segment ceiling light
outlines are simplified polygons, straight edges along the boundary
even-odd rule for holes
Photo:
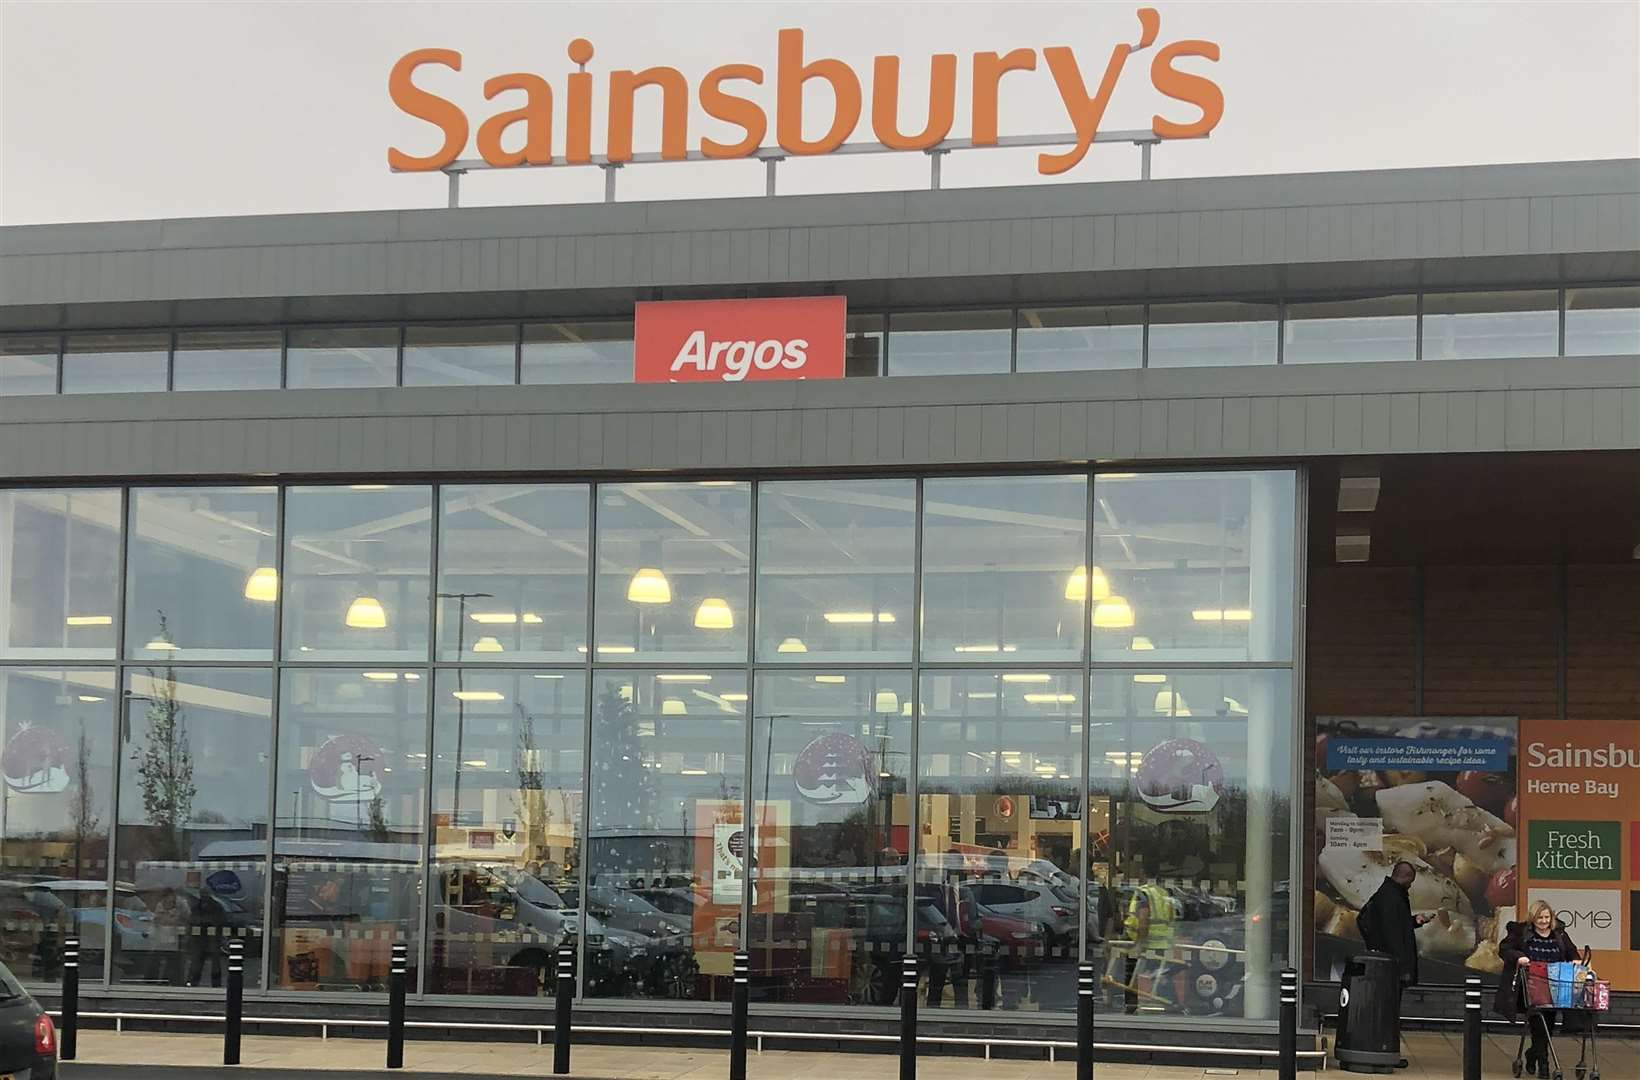
[[[882,714],[891,714],[899,711],[900,703],[896,692],[890,689],[879,689],[875,695],[875,711]]]
[[[1379,497],[1381,480],[1378,476],[1341,477],[1336,508],[1341,512],[1370,512],[1374,510]]]
[[[875,622],[876,617],[875,613],[870,611],[834,611],[823,613],[823,618],[828,622],[836,624],[862,624]],[[893,621],[891,617],[886,621]]]
[[[1068,704],[1076,702],[1076,695],[1072,693],[1027,693],[1023,695],[1025,702],[1033,704]]]
[[[805,653],[808,651],[805,644],[800,638],[794,637],[790,637],[783,639],[777,648],[777,653]]]
[[[909,717],[912,715],[913,707],[912,702],[907,701],[902,703],[901,712],[903,716]]]
[[[522,616],[522,623],[529,625],[538,625],[543,622],[542,618],[537,614],[530,612],[525,612]]]
[[[456,690],[451,693],[456,700],[468,703],[479,702],[501,702],[505,700],[505,695],[500,692],[492,690]]]
[[[406,672],[403,676],[404,679],[408,681],[417,681],[421,679],[420,673],[414,672]]]
[[[93,695],[82,694],[77,696],[79,701],[85,703],[95,703],[105,701],[104,697]]]
[[[112,615],[73,615],[66,618],[66,625],[72,627],[107,626],[112,625]]]
[[[468,615],[471,620],[478,623],[488,625],[508,625],[516,623],[518,619],[517,614],[510,612],[473,612]]]
[[[179,647],[162,634],[158,634],[143,647],[148,651],[163,652],[171,652],[178,651]]]
[[[1154,711],[1175,716],[1190,716],[1191,714],[1181,694],[1176,691],[1163,689],[1157,692],[1153,703]]]
[[[841,684],[846,683],[847,677],[843,675],[817,675],[813,677],[816,683],[831,684]]]
[[[461,765],[472,768],[485,768],[488,764],[487,760],[480,759],[464,760]]]
[[[1228,697],[1224,697],[1223,702],[1227,712],[1237,715],[1248,715],[1249,711],[1247,707],[1235,699]]]
[[[682,682],[699,683],[712,681],[712,675],[703,673],[664,673],[656,675],[657,681],[668,682]]]
[[[1043,763],[1045,764],[1039,764],[1034,767],[1034,772],[1045,774],[1053,774],[1057,772],[1057,768],[1055,765]]]
[[[748,695],[743,692],[729,692],[719,695],[723,701],[735,703],[745,703],[748,699]]]
[[[246,599],[259,602],[270,603],[277,601],[278,591],[278,576],[276,568],[269,566],[256,567],[248,577],[245,584],[243,594]]]
[[[1192,619],[1199,622],[1210,622],[1233,621],[1247,622],[1252,620],[1252,612],[1248,609],[1197,609],[1192,611]]]
[[[665,604],[671,602],[671,591],[669,582],[661,570],[651,567],[643,567],[635,572],[628,585],[627,598],[631,603],[648,604]]]
[[[1143,673],[1133,675],[1133,682],[1138,683],[1154,683],[1159,684],[1168,682],[1168,675],[1157,673]]]
[[[504,647],[495,636],[482,636],[472,647],[473,653],[495,653],[504,652]]]
[[[1097,473],[1095,477],[1096,481],[1111,480],[1123,480],[1136,478],[1138,474],[1129,472],[1125,473],[1116,473]]]
[[[687,715],[687,710],[686,704],[681,698],[675,697],[667,697],[662,702],[661,715]]]
[[[1148,636],[1134,636],[1130,647],[1131,651],[1154,651],[1155,647],[1152,641]]]
[[[563,673],[536,673],[532,677],[539,680],[559,680],[564,678]]]
[[[1091,598],[1095,601],[1103,600],[1110,595],[1109,581],[1101,567],[1095,565],[1090,572],[1085,566],[1078,566],[1067,580],[1064,596],[1066,600],[1080,602],[1088,600],[1091,588]]]
[[[623,655],[636,653],[636,647],[627,645],[603,644],[597,645],[597,652],[601,654]],[[578,647],[578,651],[585,652],[585,646]]]
[[[726,600],[718,597],[708,597],[701,602],[694,616],[694,626],[701,629],[716,630],[726,630],[734,628],[734,615]]]
[[[1093,615],[1093,624],[1096,628],[1107,629],[1116,629],[1133,627],[1135,621],[1133,609],[1124,597],[1117,595],[1112,595],[1096,604]]]
[[[1001,677],[1003,682],[1018,683],[1043,683],[1050,682],[1054,676],[1046,673],[1004,673]]]
[[[379,600],[370,596],[362,595],[355,598],[350,605],[345,616],[345,623],[348,627],[362,629],[383,629],[388,625],[385,612]]]
[[[970,700],[995,700],[997,696],[996,691],[988,691],[978,692],[970,691],[965,696]]]
[[[366,671],[361,674],[364,679],[369,681],[384,682],[397,681],[399,678],[399,673],[390,671]]]
[[[351,490],[360,491],[374,491],[387,490],[389,485],[379,484],[354,484],[349,486]]]
[[[705,769],[691,768],[680,769],[680,775],[687,776],[703,776],[707,774]]]
[[[953,651],[959,653],[1012,653],[1017,651],[1017,646],[1009,644],[1000,645],[992,644],[977,644],[975,645],[959,645],[953,647]]]

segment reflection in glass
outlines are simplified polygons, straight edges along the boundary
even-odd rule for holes
[[[374,659],[425,660],[428,640],[431,491],[425,486],[354,485],[289,488],[286,497],[286,534],[283,650],[288,659]]]
[[[922,824],[916,871],[918,899],[938,905],[958,938],[943,950],[951,962],[946,972],[934,967],[926,996],[930,1004],[1016,1011],[1068,1010],[1074,1008],[1079,943],[1082,715],[1079,672],[1018,671],[923,674],[918,767],[918,814]]]
[[[1406,295],[1349,300],[1289,303],[1285,311],[1283,361],[1290,364],[1313,363],[1402,361],[1416,359],[1417,339],[1417,297]]]
[[[1012,346],[1012,312],[1005,310],[901,313],[890,314],[889,375],[901,376],[1001,373],[1009,372]]]
[[[742,661],[746,658],[750,529],[750,485],[739,481],[615,484],[599,486],[595,644],[598,660],[627,658]]]
[[[1020,309],[1017,336],[1017,371],[1035,371],[1132,369],[1142,366],[1144,338],[1144,310],[1141,305],[1110,307],[1057,307]]]
[[[421,672],[397,670],[284,670],[281,683],[276,788],[276,827],[273,893],[271,986],[288,989],[381,991],[386,989],[391,942],[409,942],[411,989],[415,988],[426,775],[426,681]]]
[[[1575,356],[1640,354],[1640,285],[1614,288],[1575,288],[1566,290],[1565,333],[1565,355]]]
[[[246,986],[260,986],[268,828],[268,789],[272,751],[271,672],[265,669],[183,668],[159,665],[127,669],[121,744],[113,978],[117,982],[222,987],[229,941],[244,943]]]
[[[279,330],[257,330],[253,331],[186,331],[178,334],[173,362],[173,388],[178,391],[271,389],[280,387],[280,373],[282,336]]]
[[[447,326],[412,325],[406,329],[403,362],[403,386],[514,384],[518,330],[515,325]]]
[[[523,328],[522,361],[522,383],[527,384],[602,383],[630,383],[633,378],[633,323],[629,321],[526,324]]]
[[[277,592],[276,540],[277,497],[273,487],[133,489],[130,496],[131,532],[127,558],[126,656],[157,661],[272,659]]]
[[[400,333],[398,327],[339,327],[322,329],[300,329],[290,331],[287,344],[287,386],[291,388],[331,388],[392,386],[396,384]]]
[[[55,336],[32,336],[28,337],[0,337],[0,396],[16,396],[54,394],[57,390],[59,339]]]
[[[108,836],[113,790],[114,671],[0,668],[0,729],[4,736],[0,759],[0,860],[6,868],[0,890],[6,932],[0,935],[0,958],[20,979],[51,983],[61,978],[63,936],[77,933],[81,940],[80,967],[82,981],[101,980],[108,949],[106,906]]]
[[[1483,293],[1433,293],[1423,296],[1423,359],[1481,359],[1556,356],[1559,351],[1558,293],[1548,290]]]
[[[1149,313],[1148,366],[1154,368],[1275,364],[1277,360],[1277,307],[1273,304],[1233,302],[1152,305]]]
[[[82,393],[158,392],[166,390],[170,335],[166,333],[128,333],[124,334],[80,334],[67,336],[62,364],[62,393]]]
[[[1128,1012],[1184,1013],[1273,1018],[1277,972],[1288,963],[1292,724],[1291,671],[1155,669],[1095,671],[1090,689],[1093,798],[1114,807],[1113,827],[1095,849],[1096,875],[1110,874],[1118,932],[1107,950],[1105,977],[1134,991],[1110,990],[1103,1007]]]
[[[587,958],[582,987],[586,996],[726,1000],[729,995],[743,886],[743,796],[746,683],[741,671],[631,671],[596,674],[593,689],[587,913]]]
[[[884,333],[884,316],[880,314],[859,315],[851,314],[847,318],[847,338],[845,344],[845,375],[850,378],[879,376],[882,372],[882,360]]]
[[[1085,559],[1087,480],[1076,475],[946,479],[931,479],[924,483],[922,658],[935,661],[1080,658],[1087,586],[1078,584]]]
[[[760,1001],[812,1004],[890,1005],[897,997],[907,931],[905,863],[911,840],[907,777],[911,762],[911,680],[908,672],[842,671],[759,675],[753,724],[754,898],[748,946],[755,994]],[[937,909],[918,912],[917,955],[942,970],[954,965],[955,936]]]
[[[120,536],[120,492],[102,489],[21,489],[0,491],[0,656],[27,659],[41,657],[81,659],[110,658],[114,656]]]
[[[766,482],[759,486],[758,565],[758,658],[763,661],[910,659],[912,628],[916,484],[911,480],[846,481]]]
[[[441,488],[438,597],[441,659],[471,658],[486,661],[578,660],[585,652],[589,531],[589,491],[585,485],[448,485]]]
[[[580,872],[579,842],[583,797],[585,676],[582,672],[439,670],[434,700],[433,832],[429,992],[541,996],[556,986],[555,950],[579,932],[575,898]]]

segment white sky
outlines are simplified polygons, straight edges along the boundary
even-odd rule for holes
[[[554,87],[556,153],[562,153],[565,46],[578,35],[596,46],[594,151],[601,151],[607,72],[662,63],[680,68],[695,88],[702,73],[724,62],[754,63],[767,73],[759,97],[772,116],[776,31],[794,25],[807,31],[806,54],[848,60],[866,85],[867,104],[854,140],[868,142],[870,58],[882,52],[902,56],[902,128],[921,130],[931,53],[958,54],[957,136],[967,135],[971,53],[1071,45],[1087,82],[1096,83],[1114,42],[1137,39],[1136,3],[567,3],[88,3],[0,0],[0,224],[39,222],[443,206],[443,176],[390,174],[386,146],[427,154],[439,142],[434,129],[397,111],[385,93],[388,70],[401,54],[416,47],[451,47],[465,56],[460,74],[427,68],[417,82],[462,104],[474,130],[495,108],[481,98],[484,78],[513,70],[539,73]],[[1219,64],[1189,63],[1224,88],[1226,115],[1210,140],[1158,147],[1157,177],[1288,172],[1640,156],[1640,0],[1528,3],[1222,2],[1156,4],[1163,16],[1157,47],[1182,38],[1209,38],[1224,49]],[[927,159],[908,154],[790,161],[780,167],[781,192],[926,188]],[[621,200],[762,193],[762,165],[736,162],[630,166],[619,175]],[[602,172],[582,167],[468,175],[463,184],[463,205],[596,201],[602,197]],[[1004,134],[1071,130],[1041,59],[1037,71],[1007,77],[999,125]],[[1127,67],[1103,125],[1105,129],[1146,128],[1156,110],[1185,121],[1195,112],[1152,91],[1145,53]],[[946,187],[1038,182],[1033,152],[989,150],[952,154],[943,167]],[[1137,177],[1137,149],[1097,145],[1067,181]],[[636,150],[658,149],[658,109],[640,96]],[[733,141],[734,129],[707,123],[696,107],[689,126],[692,149],[704,131]],[[812,87],[813,107],[825,114],[826,93]]]

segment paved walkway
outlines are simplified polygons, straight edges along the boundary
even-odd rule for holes
[[[62,1066],[65,1080],[144,1075],[188,1077],[231,1074],[221,1066],[221,1035],[189,1035],[93,1030],[80,1032],[78,1061]],[[384,1075],[385,1044],[382,1040],[249,1035],[242,1044],[243,1071],[258,1077],[296,1077],[331,1071],[340,1080],[350,1071]],[[573,1050],[571,1076],[583,1080],[725,1080],[728,1054],[715,1049],[583,1046]],[[424,1080],[435,1077],[551,1076],[551,1048],[531,1044],[414,1041],[406,1043],[404,1071]],[[816,1053],[773,1051],[749,1056],[748,1071],[751,1080],[894,1080],[899,1074],[893,1053]],[[918,1080],[1073,1080],[1074,1064],[942,1057],[925,1057],[918,1062]],[[1454,1033],[1409,1033],[1406,1048],[1412,1069],[1395,1074],[1408,1080],[1461,1080],[1461,1040]],[[1096,1068],[1100,1080],[1193,1080],[1230,1075],[1274,1080],[1274,1070],[1102,1064]],[[1608,1038],[1602,1041],[1602,1080],[1633,1080],[1640,1075],[1640,1041]],[[1516,1041],[1501,1032],[1486,1036],[1483,1078],[1508,1078]],[[1575,1040],[1559,1041],[1568,1080],[1577,1054]]]

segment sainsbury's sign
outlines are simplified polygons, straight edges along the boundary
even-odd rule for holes
[[[595,46],[585,38],[571,40],[566,55],[579,69],[565,78],[561,110],[555,109],[554,89],[543,76],[529,72],[496,73],[481,84],[486,102],[506,95],[508,106],[481,120],[476,139],[479,154],[490,167],[592,163]],[[773,118],[775,140],[782,152],[794,156],[828,154],[842,146],[859,127],[866,100],[861,76],[842,59],[807,57],[802,29],[782,29],[777,36]],[[1115,43],[1091,87],[1071,46],[1047,46],[1039,51],[1077,140],[1069,150],[1038,155],[1039,173],[1062,174],[1079,163],[1091,145],[1130,57],[1157,45],[1162,19],[1156,8],[1138,10],[1136,40]],[[632,160],[637,91],[648,87],[659,93],[661,159],[682,160],[690,156],[690,85],[683,72],[667,65],[635,70],[611,70],[607,76],[605,158],[613,164]],[[417,72],[425,67],[462,71],[462,53],[446,48],[421,48],[405,54],[391,67],[388,94],[400,111],[434,126],[443,138],[437,150],[420,155],[389,147],[388,164],[398,171],[436,171],[455,163],[468,145],[471,121],[462,107],[416,83]],[[945,52],[932,56],[923,130],[905,133],[899,121],[901,92],[900,57],[876,55],[870,75],[870,127],[877,140],[892,150],[932,150],[948,138],[956,117],[958,56]],[[1214,81],[1179,66],[1180,60],[1219,61],[1220,47],[1212,41],[1184,39],[1156,47],[1148,69],[1153,89],[1176,104],[1151,118],[1151,131],[1161,139],[1201,137],[1215,128],[1225,111],[1223,93]],[[726,63],[705,73],[693,95],[703,113],[739,134],[730,142],[699,135],[699,156],[714,159],[746,158],[762,150],[771,115],[750,88],[765,85],[765,69],[750,63]],[[1019,47],[1006,52],[975,52],[969,63],[971,145],[998,145],[999,105],[1006,76],[1019,81],[1038,71],[1039,50]],[[819,126],[805,121],[804,86],[823,83],[830,90],[830,114],[818,139],[804,137]],[[554,143],[554,123],[562,117],[563,143]]]
[[[635,313],[634,376],[635,382],[727,382],[843,378],[847,305],[843,296],[822,297],[638,302]]]

